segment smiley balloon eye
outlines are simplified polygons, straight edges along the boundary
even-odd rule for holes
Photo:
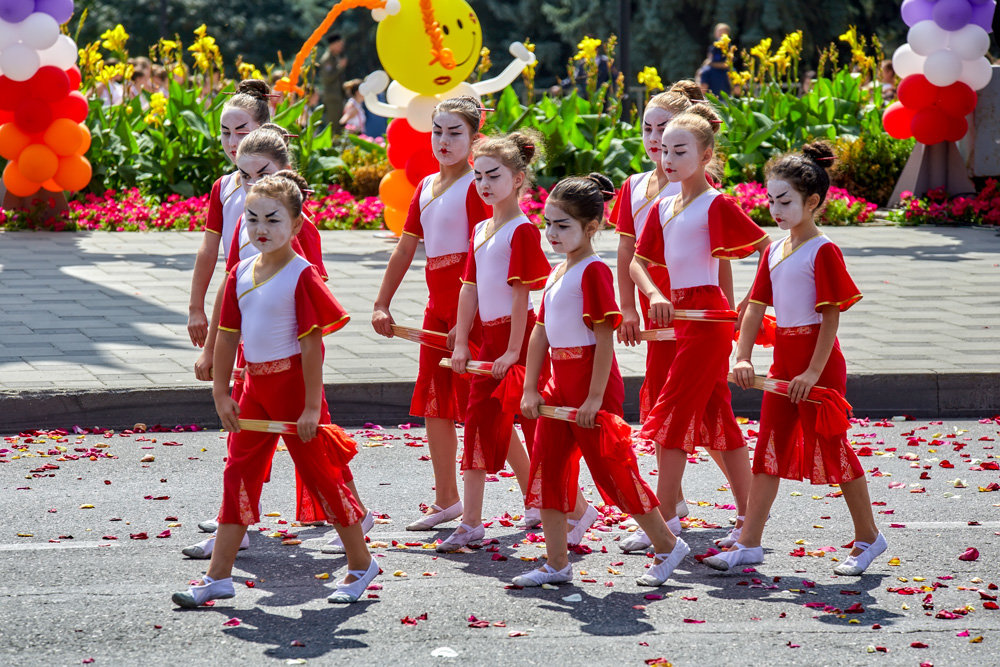
[[[463,24],[459,18],[457,21],[457,26],[460,30],[464,28]]]
[[[449,28],[445,25],[443,27],[442,25],[442,30],[445,35],[449,35],[451,33],[450,32]]]

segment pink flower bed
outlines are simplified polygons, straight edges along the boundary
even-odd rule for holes
[[[1000,183],[995,179],[988,179],[984,188],[974,197],[950,197],[943,188],[931,190],[924,197],[917,197],[911,192],[906,191],[901,194],[902,200],[898,208],[892,212],[891,219],[906,224],[977,224],[995,226],[1000,225]]]
[[[842,188],[830,187],[826,201],[817,219],[818,224],[835,225],[847,225],[867,222],[878,206],[864,199],[855,197]],[[725,190],[735,198],[742,208],[757,224],[774,226],[774,222],[770,215],[766,189],[761,183],[749,182],[735,185]]]

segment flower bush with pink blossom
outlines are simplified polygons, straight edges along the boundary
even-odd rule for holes
[[[908,191],[901,192],[901,203],[890,212],[890,220],[908,225],[929,224],[941,225],[946,224],[974,224],[994,226],[1000,225],[1000,183],[995,179],[988,179],[982,190],[974,196],[964,196],[950,197],[943,188],[933,189],[921,198]]]
[[[820,225],[842,226],[868,222],[877,207],[874,203],[861,198],[855,197],[842,188],[831,187],[826,200],[816,220]],[[747,215],[760,226],[775,226],[774,221],[770,214],[766,190],[762,184],[754,182],[738,184],[726,189],[727,193],[733,196]]]
[[[209,195],[187,198],[174,194],[161,201],[143,195],[136,187],[120,192],[109,190],[100,195],[89,193],[70,201],[66,210],[53,213],[53,202],[40,202],[36,208],[25,211],[0,209],[0,229],[7,230],[25,229],[59,231],[195,231],[201,229],[207,217]],[[313,222],[320,229],[379,229],[383,227],[383,205],[376,197],[369,197],[358,200],[340,186],[331,185],[323,196],[313,198],[309,205],[314,214]]]

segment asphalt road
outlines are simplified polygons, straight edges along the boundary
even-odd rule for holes
[[[667,585],[653,591],[633,583],[646,561],[642,555],[621,555],[615,543],[624,532],[617,524],[591,533],[590,554],[573,556],[576,580],[555,590],[505,589],[511,577],[536,565],[520,559],[540,556],[542,544],[526,541],[526,532],[494,522],[488,532],[499,548],[445,556],[412,544],[448,534],[405,532],[419,502],[430,500],[430,467],[419,429],[359,432],[360,453],[352,466],[366,503],[389,517],[369,534],[384,571],[366,600],[350,606],[330,606],[325,598],[345,567],[344,558],[319,554],[326,529],[293,527],[294,497],[291,458],[281,451],[263,498],[267,518],[237,561],[237,598],[196,610],[175,610],[168,597],[204,571],[205,562],[185,560],[178,550],[202,538],[195,524],[214,515],[219,501],[224,441],[218,432],[69,436],[61,440],[10,438],[0,445],[0,483],[1,663],[15,665],[226,664],[551,664],[640,665],[660,656],[675,665],[716,664],[895,665],[997,664],[1000,611],[986,608],[1000,583],[1000,492],[979,492],[1000,479],[998,470],[969,470],[1000,462],[1000,423],[953,422],[858,423],[851,437],[874,454],[861,461],[884,476],[870,478],[871,494],[891,547],[862,578],[838,578],[830,571],[852,536],[844,502],[826,495],[837,489],[784,482],[765,536],[768,560],[751,573],[721,574],[688,558]],[[714,464],[706,460],[688,467],[685,488],[694,517],[723,527],[685,530],[693,554],[704,553],[728,527],[730,497]],[[520,497],[512,477],[487,484],[487,517],[520,512]],[[283,545],[276,530],[297,534],[301,545]],[[970,546],[981,552],[976,562],[957,559]],[[655,468],[652,456],[639,457],[646,473]],[[491,623],[488,627],[470,627],[470,617]],[[596,501],[586,473],[581,480]]]

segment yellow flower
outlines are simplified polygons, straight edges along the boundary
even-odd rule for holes
[[[143,121],[148,125],[154,125],[158,126],[162,124],[163,120],[166,116],[167,104],[167,99],[162,93],[156,92],[150,96],[148,112]]]
[[[770,51],[772,43],[772,38],[764,38],[756,46],[752,47],[750,52],[752,56],[758,58],[763,63],[767,63],[771,56]]]
[[[656,68],[651,66],[646,66],[637,76],[638,82],[646,87],[647,92],[651,92],[664,89],[662,80]]]
[[[129,39],[129,35],[121,24],[117,24],[114,28],[106,31],[101,35],[102,45],[105,49],[120,53],[124,52],[126,43]]]
[[[714,46],[719,49],[723,52],[728,52],[731,42],[730,35],[724,34],[719,40],[714,43]]]
[[[263,75],[257,67],[250,63],[239,63],[238,69],[241,79],[264,79]]]
[[[222,58],[214,37],[207,35],[207,27],[203,24],[194,31],[197,38],[193,44],[186,49],[194,55],[196,67],[203,72],[207,72],[213,65],[221,70],[222,66]]]
[[[574,56],[573,60],[584,60],[588,61],[592,60],[596,60],[597,54],[597,50],[602,43],[600,39],[589,37],[585,37],[578,43],[578,53]]]
[[[535,70],[537,63],[537,59],[525,67],[525,75],[533,80],[535,75]],[[528,39],[527,37],[523,42],[524,46],[530,53],[534,53],[537,46]],[[487,59],[489,55],[489,50],[484,47],[486,54]]]
[[[174,54],[179,48],[180,46],[179,42],[162,38],[158,42],[156,48],[161,62],[166,63],[171,61]]]
[[[94,41],[78,51],[79,55],[79,66],[82,73],[89,78],[93,78],[97,76],[104,64],[103,57],[99,50],[100,46],[100,41]]]
[[[858,46],[857,30],[855,25],[851,25],[847,31],[839,36],[838,39],[849,44],[852,50],[856,50]]]

